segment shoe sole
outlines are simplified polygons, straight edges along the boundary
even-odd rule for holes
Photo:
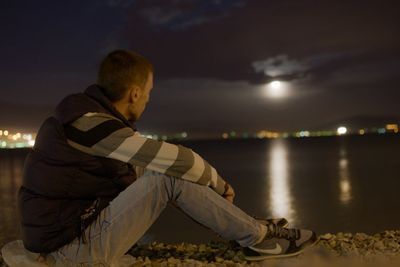
[[[296,256],[313,247],[320,241],[320,238],[318,236],[317,238],[313,243],[309,244],[308,244],[303,248],[296,252],[291,253],[287,254],[268,255],[254,256],[248,256],[244,255],[244,258],[249,261],[259,261],[263,260],[272,259],[287,258]]]

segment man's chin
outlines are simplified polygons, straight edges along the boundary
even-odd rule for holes
[[[132,123],[133,123],[139,120],[140,116],[141,115],[131,114],[130,118],[127,120]]]
[[[133,123],[137,122],[138,119],[134,118],[131,118],[127,120],[131,123]]]

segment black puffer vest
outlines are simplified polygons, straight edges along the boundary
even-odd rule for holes
[[[23,175],[23,182],[18,195],[18,208],[20,213],[22,236],[25,247],[32,252],[43,253],[51,252],[70,242],[75,238],[81,236],[83,229],[95,220],[100,211],[107,206],[109,202],[136,179],[136,175],[132,166],[116,160],[92,156],[72,148],[66,141],[64,126],[88,112],[101,112],[113,115],[135,130],[133,123],[129,122],[115,109],[104,95],[100,87],[92,85],[83,93],[67,96],[56,108],[55,116],[46,119],[39,130],[34,148],[26,158]]]

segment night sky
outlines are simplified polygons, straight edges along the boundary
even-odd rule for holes
[[[97,65],[107,53],[117,48],[131,49],[150,59],[155,64],[155,83],[150,102],[138,125],[140,132],[167,133],[187,131],[189,135],[214,134],[235,130],[239,132],[253,132],[265,129],[277,131],[292,131],[317,128],[330,123],[358,116],[398,116],[400,112],[399,98],[400,54],[399,1],[323,0],[112,0],[96,1],[5,1],[0,3],[1,40],[0,45],[0,128],[35,131],[65,95],[82,91],[96,80]]]

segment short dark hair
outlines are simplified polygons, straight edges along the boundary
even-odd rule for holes
[[[154,72],[153,65],[146,58],[134,52],[125,50],[115,50],[107,55],[102,61],[98,72],[97,83],[101,88],[102,86],[105,95],[113,102],[122,99],[127,90],[133,85],[136,85],[143,88],[150,74]]]

